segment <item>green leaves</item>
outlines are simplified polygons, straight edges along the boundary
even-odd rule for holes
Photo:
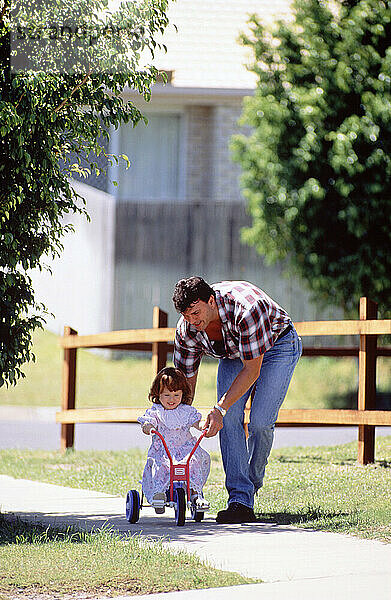
[[[77,24],[85,26],[85,30],[80,29],[80,39],[96,27],[99,35],[93,45],[77,46],[75,36],[70,47],[62,38],[55,39],[56,51],[42,52],[43,46],[30,45],[30,69],[22,68],[11,73],[9,67],[10,52],[9,39],[11,24],[9,9],[0,32],[0,384],[15,384],[21,373],[20,366],[31,358],[31,333],[44,322],[45,308],[36,304],[27,270],[42,267],[42,260],[47,255],[58,257],[62,251],[61,237],[73,227],[64,223],[64,216],[80,213],[87,217],[83,199],[72,188],[67,177],[73,170],[86,177],[91,172],[101,174],[95,158],[106,151],[103,141],[109,137],[108,131],[130,121],[135,126],[144,116],[130,101],[125,101],[121,96],[125,88],[131,88],[148,100],[158,72],[152,65],[140,70],[138,64],[141,49],[153,51],[158,45],[154,38],[164,30],[168,22],[165,12],[169,3],[165,0],[143,0],[139,2],[122,2],[118,9],[107,12],[107,0],[76,0],[61,2],[31,0],[17,3],[16,14],[23,26],[33,26],[41,33],[40,44],[50,43],[47,23]],[[126,154],[111,159],[131,165]]]
[[[269,29],[262,25],[257,17],[252,18],[252,37],[242,39],[253,50],[255,61],[252,67],[258,78],[258,87],[253,97],[246,99],[241,122],[252,128],[250,135],[235,136],[232,141],[233,156],[242,166],[242,190],[248,201],[253,224],[243,234],[245,240],[256,247],[270,262],[289,257],[291,268],[301,275],[320,304],[340,304],[348,313],[356,309],[359,296],[368,295],[379,303],[381,311],[391,310],[391,253],[384,253],[384,248],[391,248],[391,121],[389,117],[391,104],[391,5],[373,0],[362,0],[350,5],[334,5],[316,0],[296,0],[293,5],[294,21],[287,23],[279,22]]]

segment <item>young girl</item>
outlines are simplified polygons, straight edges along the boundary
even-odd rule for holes
[[[138,421],[142,424],[142,431],[148,435],[153,428],[163,435],[174,462],[184,462],[192,450],[197,440],[190,432],[190,428],[194,427],[200,430],[200,422],[202,415],[191,405],[191,392],[185,377],[181,371],[172,367],[166,367],[160,371],[154,380],[150,389],[149,398],[153,404]],[[148,452],[147,461],[143,472],[142,485],[143,491],[149,503],[155,507],[156,512],[164,512],[164,504],[170,483],[170,466],[168,457],[159,436],[154,436]],[[199,445],[190,462],[190,483],[192,495],[197,495],[197,505],[209,508],[202,496],[202,489],[210,472],[210,455],[204,450]]]

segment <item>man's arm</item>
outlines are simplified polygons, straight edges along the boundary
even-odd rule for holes
[[[192,403],[194,400],[197,378],[202,355],[203,353],[201,348],[188,336],[185,328],[186,323],[182,317],[178,323],[175,335],[173,359],[174,366],[182,371],[186,377],[191,389]],[[187,372],[195,373],[191,377],[187,377]]]
[[[222,397],[218,403],[221,407],[227,410],[242,396],[246,393],[255,382],[259,375],[263,359],[263,355],[243,362],[243,367],[235,379],[226,393]],[[208,430],[206,437],[213,437],[223,428],[223,417],[218,409],[212,409],[206,420],[204,428]]]
[[[198,374],[198,370],[192,377],[187,378],[187,381],[191,389],[192,403],[194,400],[195,392]]]

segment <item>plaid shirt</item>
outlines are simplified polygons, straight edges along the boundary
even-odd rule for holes
[[[225,281],[211,285],[216,293],[216,301],[222,326],[223,346],[223,353],[217,353],[205,331],[198,331],[181,316],[177,324],[174,347],[174,354],[173,358],[175,366],[183,371],[187,377],[192,377],[198,370],[203,355],[207,355],[217,358],[224,358],[250,360],[260,356],[272,347],[278,336],[291,322],[287,313],[263,291],[252,284],[244,281]]]

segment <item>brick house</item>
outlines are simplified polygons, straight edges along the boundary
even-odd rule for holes
[[[294,278],[282,278],[282,265],[270,268],[254,250],[240,244],[240,229],[249,221],[239,186],[240,167],[230,161],[229,140],[237,130],[243,98],[253,93],[255,77],[243,66],[250,61],[246,49],[237,43],[239,32],[246,30],[248,15],[253,12],[261,13],[265,19],[288,13],[288,1],[246,0],[181,0],[171,5],[169,16],[178,29],[178,34],[171,25],[163,37],[169,52],[157,56],[153,64],[169,73],[169,83],[154,85],[151,103],[143,103],[130,89],[127,94],[149,119],[149,125],[125,126],[111,133],[109,152],[128,154],[131,164],[127,171],[123,165],[110,169],[108,178],[88,179],[87,184],[76,184],[86,198],[92,221],[88,224],[74,218],[76,233],[66,239],[63,257],[52,266],[53,278],[43,274],[34,275],[37,294],[57,316],[48,325],[59,333],[66,322],[83,333],[115,329],[151,326],[153,304],[158,304],[170,313],[169,324],[174,325],[176,316],[171,304],[172,287],[180,277],[200,274],[211,282],[226,279],[247,279],[261,286],[286,308],[294,319],[310,319],[320,316]]]

